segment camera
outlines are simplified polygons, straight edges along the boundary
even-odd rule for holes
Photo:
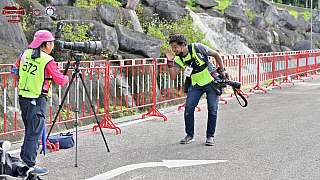
[[[95,55],[100,55],[102,50],[102,46],[101,41],[97,41],[79,42],[63,42],[59,40],[61,36],[61,30],[63,26],[64,25],[60,22],[58,22],[57,27],[57,31],[55,34],[55,38],[56,40],[54,41],[55,45],[55,52],[61,51],[64,49],[68,49],[80,52],[81,53],[85,53]]]
[[[222,85],[222,88],[226,87],[226,85],[228,85],[234,87],[236,89],[240,89],[241,85],[241,83],[239,82],[229,80],[228,77],[224,77],[222,74],[222,70],[219,66],[217,69],[217,71],[219,75],[219,79],[217,80],[216,80],[220,85],[221,87]]]

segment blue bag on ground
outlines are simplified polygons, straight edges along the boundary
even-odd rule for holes
[[[48,138],[49,142],[55,144],[57,139],[59,142],[59,149],[67,149],[73,147],[75,145],[73,137],[73,136],[74,135],[69,132],[65,134],[61,133],[59,134],[61,135],[52,136]]]

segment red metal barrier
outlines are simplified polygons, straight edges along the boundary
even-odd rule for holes
[[[128,111],[134,111],[135,109],[150,106],[153,108],[147,113],[142,115],[142,119],[146,116],[156,116],[163,117],[165,122],[167,120],[166,116],[160,113],[156,106],[159,104],[187,98],[182,87],[184,80],[182,73],[179,73],[177,80],[170,80],[167,70],[165,57],[158,59],[141,59],[102,61],[82,61],[80,68],[85,82],[89,84],[90,88],[90,98],[97,108],[97,116],[102,116],[101,126],[105,128],[115,129],[117,134],[121,133],[121,129],[114,124],[110,119],[110,115],[120,112]],[[301,78],[312,78],[312,75],[318,75],[317,71],[320,67],[319,61],[320,55],[320,50],[310,50],[308,51],[282,52],[239,55],[228,55],[222,56],[226,68],[231,78],[230,80],[241,82],[242,86],[251,85],[256,85],[252,90],[266,90],[261,87],[261,83],[267,81],[273,81],[267,86],[279,86],[275,80],[284,79],[281,83],[293,83],[293,80],[305,80]],[[13,65],[0,65],[1,68],[7,68],[6,72],[1,72],[0,77],[3,83],[0,92],[3,92],[3,127],[0,136],[22,132],[24,131],[22,121],[18,119],[19,116],[17,83],[10,77],[8,78],[9,72]],[[61,98],[64,92],[65,87],[61,87],[53,84],[51,90],[52,95],[54,91],[55,96],[49,99],[49,116],[47,126],[52,126],[52,121],[53,112],[61,103]],[[55,124],[60,124],[75,121],[75,115],[72,111],[76,104],[70,103],[70,98],[68,92],[67,103],[63,111],[59,113],[59,120]],[[82,109],[82,113],[77,115],[79,120],[93,118],[92,108],[88,106],[88,102],[83,94],[79,109]],[[63,71],[63,66],[67,63],[58,63],[58,67]],[[100,102],[100,89],[103,89],[103,100]],[[68,76],[72,73],[73,69],[69,69]],[[110,94],[110,89],[114,90],[114,94]],[[15,91],[7,91],[8,87]],[[8,111],[11,115],[8,121]],[[93,100],[93,93],[97,98]],[[96,130],[97,125],[92,129]],[[8,127],[8,122],[12,124]],[[294,79],[290,79],[293,75]],[[8,106],[8,102],[12,103]]]

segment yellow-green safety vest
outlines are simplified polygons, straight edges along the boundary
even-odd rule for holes
[[[199,84],[197,85],[202,86],[206,85],[212,81],[213,81],[213,77],[210,74],[208,70],[208,68],[204,68],[202,71],[195,73],[194,74],[195,69],[205,64],[205,62],[199,58],[196,52],[194,46],[194,42],[192,45],[191,43],[192,51],[192,55],[191,57],[190,50],[188,53],[186,57],[182,58],[182,62],[179,56],[176,56],[174,60],[175,62],[185,69],[187,66],[187,64],[191,64],[191,61],[193,56],[194,60],[194,62],[192,62],[196,64],[192,64],[193,69],[193,73],[191,75],[192,85]]]
[[[45,80],[45,69],[47,64],[52,60],[53,60],[53,57],[49,55],[42,51],[39,58],[33,59],[31,57],[33,49],[29,49],[24,53],[27,53],[26,57],[26,61],[24,64],[20,63],[19,74],[20,79],[19,82],[18,88],[20,89],[19,95],[26,98],[38,98],[42,93]],[[50,87],[50,85],[51,81],[49,81],[48,87]]]

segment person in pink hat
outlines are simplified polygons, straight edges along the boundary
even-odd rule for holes
[[[68,77],[63,75],[59,70],[55,62],[53,57],[49,55],[54,47],[54,41],[55,39],[49,31],[45,30],[40,30],[35,33],[32,43],[28,46],[31,48],[20,54],[13,67],[10,74],[18,82],[19,94],[19,101],[22,119],[25,127],[25,135],[23,144],[21,148],[20,157],[28,166],[33,168],[32,174],[43,175],[48,173],[48,169],[39,168],[35,166],[36,162],[37,152],[39,147],[44,125],[46,110],[47,98],[50,97],[49,90],[52,80],[57,84],[63,86],[68,82]]]

